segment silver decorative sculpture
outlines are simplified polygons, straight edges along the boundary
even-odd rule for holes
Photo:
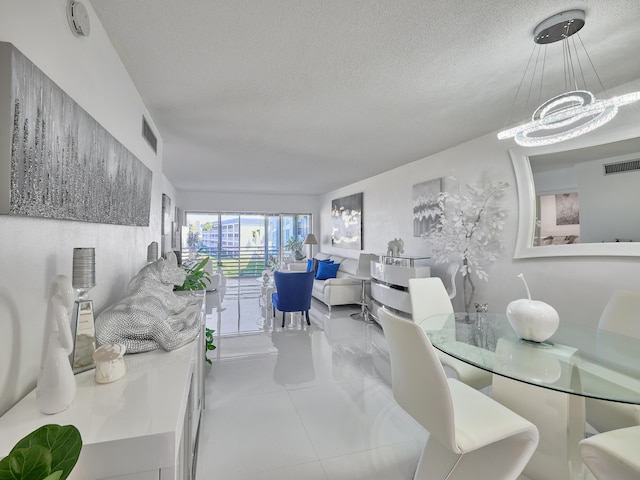
[[[118,343],[125,346],[127,353],[139,353],[160,348],[170,351],[192,341],[198,334],[200,330],[199,318],[201,297],[194,295],[177,296],[173,291],[174,285],[182,285],[186,277],[186,271],[178,266],[174,252],[169,252],[166,259],[160,259],[144,267],[130,282],[123,299],[104,310],[96,319],[96,335],[99,346],[109,343]]]
[[[94,313],[92,300],[88,299],[87,294],[96,284],[95,275],[95,248],[74,248],[73,255],[73,266],[72,285],[79,297],[74,304],[72,326],[74,345],[72,354],[70,358],[74,373],[78,373],[95,367],[93,356],[96,346]]]

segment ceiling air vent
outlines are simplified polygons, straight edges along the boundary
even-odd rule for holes
[[[157,153],[157,139],[145,117],[143,115],[142,124],[142,134],[143,136],[155,153]]]
[[[623,173],[635,171],[640,171],[640,159],[631,160],[603,165],[604,169],[604,175],[607,175],[619,173]]]

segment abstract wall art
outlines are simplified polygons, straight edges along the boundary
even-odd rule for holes
[[[10,162],[10,198],[4,197],[0,202],[0,213],[18,215],[121,225],[148,226],[152,183],[152,172],[48,77],[10,44],[0,42],[0,89],[9,87],[10,98],[9,153],[8,159],[6,149],[1,149],[0,163]],[[7,173],[6,163],[0,170]],[[0,145],[8,144],[4,138]]]
[[[331,215],[332,219],[332,245],[338,247],[361,250],[363,248],[362,243],[362,223],[363,201],[363,193],[359,193],[333,200],[332,201]]]
[[[579,204],[578,193],[575,192],[571,193],[555,194],[556,210],[556,225],[577,225],[580,223],[579,218]]]
[[[442,190],[442,178],[438,178],[413,185],[412,190],[413,217],[414,237],[420,237],[429,232],[430,228],[437,223],[439,214],[438,201],[438,197]]]

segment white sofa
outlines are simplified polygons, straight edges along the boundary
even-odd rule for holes
[[[319,260],[331,259],[336,263],[340,264],[336,277],[325,280],[314,280],[312,296],[326,304],[330,312],[333,305],[359,304],[361,296],[361,291],[362,285],[361,281],[350,277],[349,275],[356,275],[358,270],[358,259],[347,258],[336,255],[329,255],[321,253],[316,253],[315,258]],[[305,271],[307,266],[307,262],[301,262],[299,263],[290,263],[287,267],[292,271]]]

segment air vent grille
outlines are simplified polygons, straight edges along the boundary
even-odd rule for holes
[[[608,164],[603,164],[604,170],[604,175],[607,175],[621,173],[625,173],[640,170],[640,159],[636,159],[627,161]]]
[[[142,134],[145,139],[148,143],[154,152],[157,153],[157,139],[145,117],[143,115],[142,122]]]

